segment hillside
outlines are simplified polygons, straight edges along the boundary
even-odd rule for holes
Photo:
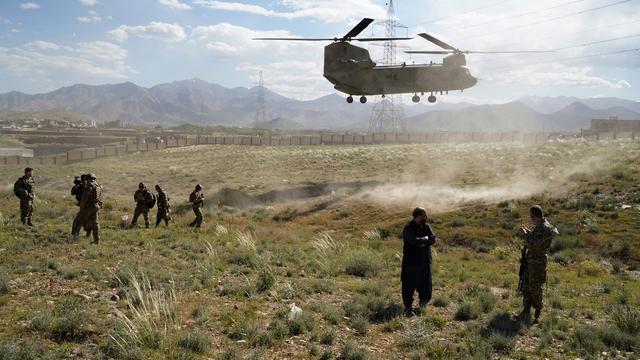
[[[201,146],[140,153],[36,170],[37,193],[33,229],[18,225],[18,202],[10,189],[23,167],[5,166],[0,175],[0,358],[5,359],[417,359],[564,359],[587,358],[605,352],[619,359],[636,359],[640,338],[638,325],[640,241],[637,235],[640,218],[639,149],[637,142],[608,142],[564,141],[535,146],[506,144],[279,147]],[[520,223],[528,224],[527,209],[532,203],[540,203],[559,232],[551,246],[543,315],[540,324],[526,326],[513,319],[522,306],[517,289],[521,241],[513,235]],[[433,300],[420,317],[404,318],[400,301],[400,234],[416,204],[426,206],[438,241],[433,248]],[[72,242],[68,232],[77,208],[68,194],[74,175],[94,171],[104,188],[104,206],[100,214],[102,240],[95,246],[86,237]],[[171,198],[173,221],[169,227],[126,229],[134,207],[132,194],[141,180],[150,185],[160,181]],[[186,225],[194,218],[186,198],[196,182],[202,183],[206,195],[204,228],[195,230]],[[295,303],[303,313],[289,318],[290,306]]]
[[[196,79],[191,79],[144,88],[130,82],[118,84],[93,86],[80,84],[61,88],[48,93],[31,95],[15,92],[0,95],[0,109],[15,111],[40,111],[52,109],[61,109],[86,115],[103,122],[121,120],[132,124],[163,125],[168,126],[187,123],[204,124],[211,126],[251,126],[255,120],[258,88],[228,88]],[[412,130],[433,131],[437,130],[448,131],[541,131],[544,123],[544,129],[563,131],[574,131],[586,126],[593,117],[618,115],[622,118],[640,119],[640,103],[628,100],[611,98],[581,99],[567,97],[547,98],[527,97],[511,103],[496,105],[475,105],[467,103],[448,103],[445,96],[436,104],[405,104],[404,109],[408,126]],[[296,124],[293,128],[344,130],[367,130],[376,97],[366,104],[347,104],[343,95],[331,94],[313,100],[303,101],[287,98],[265,88],[265,99],[268,120],[285,119]]]

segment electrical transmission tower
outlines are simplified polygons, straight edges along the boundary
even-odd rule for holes
[[[264,87],[263,72],[260,70],[259,75],[257,94],[258,97],[256,111],[254,127],[255,129],[265,128],[267,124],[266,107],[264,93]]]
[[[384,132],[393,132],[395,133],[404,132],[406,128],[405,123],[405,119],[401,95],[383,95],[374,106],[370,121],[369,133]],[[385,38],[396,38],[396,28],[407,29],[407,27],[399,23],[395,15],[393,0],[389,0],[386,20],[375,24],[385,26]],[[384,47],[384,55],[382,65],[393,65],[396,61],[396,56],[397,46],[394,41],[390,40],[385,42]]]

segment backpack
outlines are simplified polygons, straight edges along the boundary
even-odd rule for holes
[[[21,178],[19,178],[14,184],[14,189],[13,187],[14,195],[17,197],[21,199],[23,199],[22,198],[24,194],[24,189],[22,189]]]
[[[156,204],[156,198],[155,194],[151,193],[152,192],[147,192],[148,195],[145,203],[148,208],[153,208]]]

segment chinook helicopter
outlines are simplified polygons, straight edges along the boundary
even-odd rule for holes
[[[463,90],[473,87],[478,81],[470,72],[466,65],[465,54],[478,53],[488,54],[511,53],[535,53],[540,51],[480,52],[459,50],[427,34],[418,35],[444,49],[437,51],[405,51],[412,54],[438,54],[447,55],[443,60],[443,64],[406,64],[378,66],[371,58],[368,50],[351,44],[352,41],[367,42],[406,40],[412,40],[408,37],[390,38],[356,38],[359,34],[369,26],[374,20],[369,18],[365,18],[346,34],[339,38],[256,38],[252,40],[281,41],[333,41],[324,48],[324,77],[333,84],[335,89],[348,95],[346,99],[347,103],[354,103],[353,95],[359,96],[362,104],[367,103],[367,96],[396,94],[413,93],[412,101],[417,103],[421,100],[419,94],[429,93],[428,102],[433,103],[437,100],[435,95],[438,91],[441,95],[450,91]]]

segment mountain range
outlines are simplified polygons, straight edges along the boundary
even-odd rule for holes
[[[173,125],[187,123],[232,126],[250,126],[254,122],[258,99],[259,88],[228,88],[196,79],[192,79],[157,85],[149,88],[142,87],[130,82],[105,85],[85,85],[79,84],[61,88],[47,93],[31,95],[15,91],[0,95],[0,110],[23,111],[40,111],[52,109],[62,109],[86,115],[104,122],[118,120],[134,124],[154,124]],[[405,106],[408,128],[412,131],[542,131],[574,131],[587,126],[592,118],[614,115],[627,119],[640,119],[640,102],[615,98],[600,98],[582,99],[570,97],[526,97],[510,103],[495,105],[476,105],[468,103],[449,103],[441,101],[434,105],[421,104]],[[267,105],[268,127],[286,130],[302,129],[367,130],[374,104],[347,104],[343,96],[333,94],[307,101],[301,101],[285,97],[264,88],[264,98]]]

